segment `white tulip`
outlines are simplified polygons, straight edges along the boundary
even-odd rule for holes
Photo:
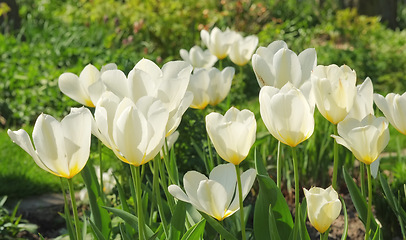
[[[343,120],[348,114],[351,109],[352,109],[357,92],[356,83],[356,75],[355,71],[350,69],[348,66],[344,65],[340,67],[336,65],[323,66],[319,65],[314,70],[312,74],[312,82],[313,92],[317,106],[321,114],[329,121],[334,124],[336,124]]]
[[[387,120],[383,117],[376,117],[370,114],[368,115],[360,121],[353,118],[347,118],[338,124],[337,128],[339,136],[333,135],[331,136],[336,139],[337,143],[343,145],[352,152],[356,159],[368,165],[375,161],[388,144],[390,138]]]
[[[361,120],[366,116],[370,114],[374,115],[373,102],[373,87],[371,79],[368,76],[363,83],[359,85],[357,85],[357,92],[352,109],[351,109],[346,117],[349,118],[355,118],[359,120]]]
[[[237,38],[231,46],[229,56],[232,62],[236,64],[237,65],[242,66],[246,65],[251,58],[258,44],[258,37],[254,35],[250,36],[248,36],[244,38],[242,36],[238,36]]]
[[[310,81],[311,72],[317,64],[317,55],[314,48],[310,48],[303,51],[298,55],[289,49],[284,41],[279,40],[273,42],[266,47],[259,47],[252,58],[252,64],[258,83],[260,87],[267,86],[272,86],[277,88],[281,88],[288,82],[292,83],[297,88],[301,88],[303,84]]]
[[[189,82],[192,66],[184,61],[172,61],[167,63],[160,69],[156,64],[151,61],[146,59],[141,59],[135,66],[126,77],[124,73],[118,70],[106,71],[101,77],[108,90],[112,92],[122,99],[126,97],[135,102],[143,96],[151,96],[160,99],[169,112],[169,120],[166,129],[166,135],[168,136],[175,131],[179,124],[183,114],[190,105],[193,99],[193,95],[186,92]]]
[[[180,55],[184,61],[188,63],[194,67],[195,68],[210,68],[218,61],[217,57],[212,54],[207,48],[207,50],[203,50],[198,46],[194,46],[190,49],[189,53],[187,50],[183,49],[180,50]]]
[[[202,30],[200,33],[202,41],[207,47],[212,54],[216,56],[219,60],[226,58],[230,50],[231,45],[232,45],[235,40],[237,33],[228,29],[228,28],[223,33],[219,28],[215,27],[211,30],[210,34],[207,30]]]
[[[292,147],[296,146],[310,137],[314,130],[314,106],[312,106],[299,89],[296,88],[289,82],[280,89],[269,86],[262,87],[259,95],[260,111],[262,119],[270,133],[278,140]]]
[[[185,174],[183,180],[185,192],[178,185],[170,185],[168,188],[169,192],[176,198],[182,201],[190,203],[198,210],[211,216],[220,221],[230,216],[234,213],[239,210],[239,200],[237,186],[237,178],[235,168],[233,164],[229,163],[216,166],[211,172],[209,178],[198,172],[194,171],[190,171]],[[247,196],[255,180],[256,172],[254,169],[250,169],[241,174],[242,190],[242,195],[243,199]]]
[[[233,78],[235,73],[235,69],[232,67],[226,67],[221,71],[216,68],[211,68],[209,71],[210,84],[208,90],[208,95],[210,96],[210,100],[209,104],[213,106],[217,105],[225,99],[229,93],[230,89],[231,89],[232,81]]]
[[[381,95],[377,94],[374,94],[374,101],[378,108],[383,112],[385,116],[392,125],[395,128],[402,134],[406,135],[406,92],[401,95],[393,93],[388,93],[385,98]]]
[[[192,92],[194,97],[190,107],[196,109],[203,109],[209,104],[210,100],[209,89],[211,80],[209,76],[209,71],[205,69],[198,69],[193,72],[193,73],[190,78],[189,86],[188,87],[188,91]]]
[[[250,111],[245,109],[241,111],[233,107],[228,110],[224,116],[218,113],[213,112],[206,116],[206,130],[217,152],[225,161],[238,165],[246,158],[252,146],[256,139],[256,130],[257,126],[254,114]]]
[[[100,78],[101,74],[108,70],[118,69],[115,63],[111,63],[102,67],[100,71],[95,67],[93,65],[89,64],[83,69],[78,78],[77,74],[69,73],[64,73],[59,77],[58,82],[60,90],[66,95],[83,105],[90,107],[95,107],[96,104],[100,97],[106,89]]]
[[[139,166],[146,163],[154,158],[159,152],[163,146],[165,137],[165,130],[169,114],[163,103],[158,99],[148,96],[140,98],[135,104],[130,99],[125,98],[121,101],[116,110],[113,122],[113,137],[116,148],[112,148],[117,157],[121,160],[127,163],[135,166]]]
[[[317,229],[321,234],[328,230],[332,223],[340,214],[342,206],[341,202],[338,198],[337,192],[331,186],[326,189],[324,189],[317,187],[313,187],[309,190],[303,188],[306,199],[307,205],[307,211],[309,220],[313,227]]]
[[[15,131],[8,130],[7,132],[11,139],[31,156],[39,167],[57,176],[69,179],[73,177],[81,171],[86,164],[89,157],[90,151],[92,117],[90,111],[85,108],[80,108],[72,111],[60,122],[50,115],[42,114],[37,118],[32,134],[33,142],[35,146],[35,150],[27,132],[22,129]]]

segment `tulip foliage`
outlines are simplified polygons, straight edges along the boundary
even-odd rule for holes
[[[141,58],[127,75],[114,64],[107,64],[99,70],[91,64],[87,65],[80,74],[64,73],[59,78],[59,87],[62,92],[80,104],[92,108],[74,108],[60,122],[50,115],[40,114],[35,124],[31,140],[26,130],[8,131],[11,140],[29,154],[40,168],[68,182],[73,211],[72,219],[67,201],[64,214],[71,239],[253,239],[310,239],[306,226],[306,219],[319,232],[320,238],[327,239],[329,229],[340,214],[347,216],[345,202],[341,197],[347,188],[366,230],[365,239],[382,239],[382,231],[372,212],[372,183],[371,172],[379,172],[379,158],[389,141],[389,123],[406,135],[406,95],[391,93],[384,97],[373,93],[373,82],[368,78],[356,87],[356,71],[345,65],[317,65],[317,54],[314,48],[305,49],[299,55],[289,49],[284,41],[275,41],[264,47],[257,48],[258,40],[257,36],[246,36],[229,29],[222,31],[216,27],[210,31],[201,30],[201,40],[207,49],[195,45],[189,51],[182,49],[179,56],[185,61],[169,61],[160,67],[151,60]],[[309,190],[300,187],[298,163],[306,157],[302,146],[311,139],[318,126],[314,116],[319,113],[338,129],[332,136],[326,129],[322,138],[336,142],[334,150],[334,176],[325,189],[320,186],[310,186]],[[175,140],[184,136],[178,128],[186,111],[205,112],[205,126],[200,126],[207,134],[202,147],[192,138],[191,143],[199,154],[208,176],[194,168],[183,174],[178,166],[181,161],[174,154]],[[255,113],[248,109],[238,110],[228,97],[236,73],[233,66],[223,67],[221,61],[228,56],[237,67],[251,69],[259,85],[258,99],[259,111]],[[360,169],[366,169],[367,197],[364,184],[365,176],[361,176],[361,191],[343,166],[336,160],[338,145],[345,146],[359,162]],[[86,186],[84,195],[90,206],[91,215],[78,215],[72,178],[81,174]],[[120,176],[119,171],[103,174],[102,146],[108,148],[124,166],[126,176]],[[290,159],[293,163],[295,200],[294,219],[285,198],[283,188],[291,189],[290,182],[279,183],[282,175],[289,174]],[[261,146],[276,149],[278,158],[277,185],[271,176],[268,159],[255,150]],[[380,181],[390,205],[397,214],[401,227],[406,219],[406,214],[388,190],[386,179],[380,175]],[[91,133],[99,143],[100,167],[94,167],[90,157]],[[279,157],[285,146],[267,144],[272,137],[291,148],[293,152],[283,159]],[[374,117],[373,101],[383,113],[386,117]],[[263,123],[268,131],[265,137],[260,137],[257,127]],[[342,169],[344,181],[336,185],[336,174]],[[318,160],[333,164],[327,153]],[[112,202],[105,195],[115,193],[117,202]],[[280,165],[288,166],[285,172],[280,171]],[[252,68],[247,64],[252,60]],[[255,79],[242,79],[247,82]],[[344,240],[347,233],[344,229]]]

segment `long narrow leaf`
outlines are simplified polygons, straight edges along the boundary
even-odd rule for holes
[[[138,219],[136,216],[129,213],[123,210],[109,207],[103,207],[106,209],[124,220],[124,221],[129,223],[134,229],[138,230]],[[154,235],[154,232],[146,225],[145,224],[146,234],[148,238]]]
[[[190,228],[188,230],[183,236],[181,239],[182,240],[190,240],[201,239],[203,235],[206,221],[207,220],[203,219]]]
[[[174,213],[171,220],[170,229],[170,239],[179,239],[183,232],[185,227],[186,209],[186,203],[181,201],[178,201],[175,207]]]
[[[94,169],[91,164],[87,164],[83,170],[81,174],[87,189],[89,199],[89,203],[91,211],[91,219],[97,228],[102,232],[104,237],[108,239],[111,232],[111,221],[109,213],[105,209],[101,208],[105,205],[102,199],[104,196],[101,195],[100,188],[96,174]]]
[[[362,195],[359,189],[352,178],[348,173],[344,167],[343,168],[343,173],[346,184],[352,200],[362,222],[365,224],[367,219],[367,203],[365,199]],[[371,229],[375,229],[377,228],[377,224],[374,218],[372,216],[371,223]]]
[[[291,213],[284,197],[280,190],[276,185],[274,181],[268,176],[267,172],[263,163],[258,157],[255,157],[256,169],[258,174],[257,177],[259,184],[259,194],[255,205],[254,214],[254,232],[256,239],[270,239],[269,236],[271,235],[269,227],[269,220],[268,216],[269,210],[269,205],[271,205],[277,228],[280,235],[280,239],[288,239],[292,230],[294,225]]]
[[[343,209],[344,217],[344,227],[342,235],[341,240],[345,240],[347,239],[348,229],[348,218],[346,206],[344,199],[340,196],[340,201],[341,199]]]
[[[98,240],[105,240],[105,239],[102,233],[91,220],[89,220],[90,224],[91,227],[93,231],[95,236],[96,236]]]

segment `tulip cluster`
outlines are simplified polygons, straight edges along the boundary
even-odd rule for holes
[[[173,229],[168,227],[160,193],[160,185],[164,190],[170,212],[181,211],[174,207],[177,200],[189,203],[204,216],[208,215],[221,222],[239,210],[242,239],[246,239],[243,202],[250,191],[258,174],[269,182],[260,182],[260,192],[265,186],[270,188],[272,180],[257,169],[241,170],[240,165],[248,156],[256,140],[257,122],[254,113],[247,109],[228,108],[224,115],[214,111],[205,116],[209,153],[212,143],[219,157],[229,163],[207,168],[211,171],[209,177],[195,171],[188,171],[183,178],[184,192],[179,186],[179,180],[172,171],[176,171],[176,160],[168,157],[168,151],[179,136],[177,129],[187,108],[204,109],[208,105],[216,106],[225,99],[230,91],[235,71],[232,66],[220,70],[212,66],[219,60],[229,57],[232,62],[240,67],[245,65],[251,60],[254,73],[261,89],[259,93],[260,116],[269,133],[279,141],[277,163],[277,186],[271,194],[259,193],[270,198],[280,191],[281,174],[279,152],[281,143],[291,146],[295,180],[295,220],[300,220],[298,159],[296,152],[297,146],[310,138],[315,130],[314,114],[316,109],[334,126],[334,169],[332,185],[326,189],[315,187],[304,191],[310,223],[325,237],[332,222],[340,215],[342,207],[337,191],[338,145],[346,146],[361,163],[360,169],[366,167],[368,179],[368,213],[366,225],[366,240],[369,236],[372,216],[371,165],[379,168],[378,158],[389,142],[389,123],[402,133],[406,135],[406,92],[402,95],[391,93],[385,97],[373,93],[372,81],[368,78],[356,87],[356,71],[345,65],[317,65],[317,55],[314,48],[306,49],[297,55],[282,41],[274,41],[266,47],[257,48],[258,40],[256,36],[243,37],[240,33],[228,29],[223,32],[216,27],[210,32],[201,30],[201,39],[208,50],[195,46],[188,51],[182,48],[180,54],[184,61],[171,61],[160,67],[148,59],[141,59],[127,75],[114,64],[107,64],[99,70],[89,63],[78,76],[73,73],[63,73],[58,81],[62,92],[79,103],[88,107],[94,107],[93,115],[88,108],[72,108],[70,113],[60,121],[49,115],[41,114],[36,121],[32,135],[32,142],[27,132],[21,129],[17,131],[8,130],[9,137],[31,156],[39,167],[59,177],[68,179],[75,219],[76,239],[82,239],[71,179],[85,168],[89,157],[92,134],[118,158],[130,167],[136,206],[138,239],[151,238],[153,234],[144,218],[143,189],[141,182],[141,167],[154,159],[150,167],[153,177],[153,193],[166,239],[170,238]],[[109,182],[105,187],[109,192],[116,183],[103,175],[101,166],[97,175],[100,182]],[[374,117],[373,100],[386,117]],[[266,207],[271,211],[274,203],[269,202]],[[273,224],[273,216],[265,220]]]

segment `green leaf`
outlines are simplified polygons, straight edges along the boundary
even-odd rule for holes
[[[359,189],[352,178],[348,173],[344,167],[343,168],[343,173],[346,184],[352,200],[361,220],[364,224],[365,225],[366,224],[367,212],[367,203],[365,199],[362,195]],[[377,228],[377,224],[374,218],[372,216],[371,219],[371,229],[375,229]]]
[[[121,218],[126,222],[132,226],[135,230],[138,230],[138,218],[135,216],[123,210],[109,207],[104,207],[104,208]],[[146,225],[145,224],[146,234],[148,238],[154,235],[154,232]]]
[[[348,218],[346,206],[344,199],[340,196],[340,200],[341,200],[343,209],[344,217],[344,229],[342,235],[341,240],[345,240],[347,239],[348,229]]]
[[[269,219],[268,217],[269,225],[270,235],[270,239],[280,240],[279,234],[278,231],[276,224],[276,223],[272,209],[272,205],[270,203],[269,208]]]
[[[206,220],[205,219],[201,219],[200,221],[190,228],[187,231],[183,236],[181,240],[190,240],[201,239],[203,235],[205,227]]]
[[[228,240],[236,240],[238,239],[234,236],[223,227],[218,221],[214,219],[210,216],[202,212],[200,212],[200,213],[213,228],[225,239]]]
[[[170,229],[170,239],[179,239],[185,227],[186,209],[186,203],[181,201],[178,201],[175,207],[175,209],[171,220]]]
[[[100,187],[93,165],[88,163],[83,169],[81,174],[87,189],[89,199],[89,203],[91,211],[91,219],[95,225],[103,234],[104,238],[108,239],[111,232],[111,221],[109,213],[105,209],[101,208],[105,205],[103,200],[104,196],[100,195],[101,194]]]
[[[89,220],[90,224],[91,227],[94,233],[98,240],[105,240],[105,239],[102,233],[97,227],[91,220]]]
[[[270,239],[269,219],[268,215],[269,211],[269,206],[271,206],[276,224],[279,233],[280,239],[288,239],[292,230],[294,225],[291,213],[284,197],[280,190],[276,185],[274,181],[268,176],[267,172],[263,163],[260,159],[255,156],[256,169],[258,174],[257,177],[259,184],[259,193],[255,204],[254,215],[254,232],[256,239],[262,239],[260,240]]]
[[[310,240],[310,237],[307,230],[306,226],[307,208],[307,203],[305,198],[299,206],[300,211],[299,212],[299,229],[300,237],[301,239]]]

